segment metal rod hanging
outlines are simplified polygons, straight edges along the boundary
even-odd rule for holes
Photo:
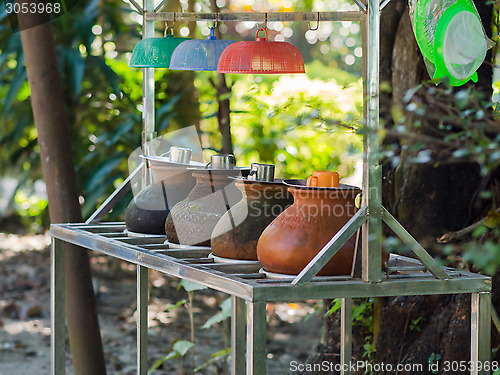
[[[144,11],[142,7],[134,0],[129,0],[130,2],[137,10],[141,15],[144,14]]]
[[[388,5],[391,0],[382,0],[380,4],[380,10],[382,11],[386,6],[387,5]]]
[[[366,12],[367,10],[367,8],[365,4],[360,0],[352,0],[359,8],[362,12]]]
[[[146,21],[174,21],[174,16],[176,21],[216,21],[218,16],[218,22],[225,22],[246,21],[262,23],[266,21],[266,13],[268,22],[305,22],[318,21],[318,12],[252,12],[210,13],[193,13],[171,12],[161,12],[157,13],[151,12],[145,14]],[[335,11],[333,12],[319,12],[319,21],[360,21],[366,13],[359,11]]]
[[[155,13],[159,11],[163,6],[166,2],[168,0],[163,0],[155,7],[154,11]]]

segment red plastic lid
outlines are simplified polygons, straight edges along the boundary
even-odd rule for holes
[[[230,45],[223,51],[220,57],[217,69],[218,72],[223,73],[256,74],[276,74],[305,73],[303,58],[298,49],[291,44],[286,42],[275,42],[267,40],[267,30],[263,28],[259,28],[256,34],[256,41],[247,41],[237,42]],[[265,38],[257,36],[261,30],[265,32]]]

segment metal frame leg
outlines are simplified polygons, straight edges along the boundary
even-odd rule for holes
[[[148,375],[148,301],[149,297],[148,288],[148,268],[138,265],[137,268],[137,375]]]
[[[52,238],[51,251],[51,375],[64,375],[65,373],[65,313],[65,248],[62,241]]]
[[[267,356],[266,345],[266,302],[247,302],[247,355],[246,362],[247,368],[246,375],[266,375],[266,360]]]
[[[471,300],[471,360],[473,364],[479,364],[479,366],[473,366],[471,373],[473,375],[490,375],[490,366],[486,366],[484,364],[491,365],[491,311],[491,293],[473,293]]]
[[[239,375],[244,373],[245,365],[245,334],[246,312],[246,307],[245,300],[234,296],[232,296],[231,334],[231,375]]]
[[[352,360],[352,298],[341,298],[341,345],[340,347],[341,351],[340,355],[341,365],[341,375],[351,375],[352,373],[350,368],[350,364]]]

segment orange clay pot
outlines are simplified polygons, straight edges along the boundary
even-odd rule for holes
[[[220,257],[241,260],[257,260],[257,243],[262,232],[274,219],[293,203],[293,196],[287,191],[287,186],[279,182],[269,183],[254,181],[239,181],[235,184],[244,194],[244,198],[227,212],[223,216],[216,226],[212,234],[211,244],[213,254]]]
[[[356,213],[355,198],[361,191],[357,188],[344,185],[340,188],[316,188],[310,187],[296,188],[290,187],[289,191],[294,195],[294,204],[277,217],[263,232],[258,242],[257,251],[258,259],[266,271],[291,275],[297,275],[344,225]],[[351,273],[356,243],[356,235],[353,235],[345,244],[323,268],[317,275],[322,276],[350,275]],[[386,262],[389,255],[385,255]]]
[[[235,187],[234,180],[229,177],[238,177],[241,173],[239,169],[224,170],[201,170],[193,172],[193,177],[196,178],[196,184],[187,197],[172,207],[165,222],[165,232],[169,241],[177,244],[201,246],[210,246],[210,240],[214,228],[224,213],[241,200],[242,196],[240,190]]]

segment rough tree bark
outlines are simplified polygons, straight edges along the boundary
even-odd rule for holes
[[[78,198],[78,191],[72,156],[66,115],[59,74],[53,35],[49,17],[44,14],[19,13],[19,22],[27,75],[31,91],[31,99],[40,150],[40,156],[44,178],[47,186],[50,219],[52,223],[81,222],[82,218]],[[105,365],[92,285],[89,257],[87,251],[81,248],[67,244],[66,249],[66,315],[74,368],[77,375],[100,375],[106,373]],[[28,1],[19,0],[20,4]]]
[[[234,154],[231,132],[230,115],[230,100],[231,86],[227,86],[226,77],[224,73],[217,73],[217,82],[211,81],[213,86],[216,90],[218,103],[218,112],[217,116],[222,139],[221,150],[219,151],[223,154]],[[211,13],[219,13],[220,9],[215,0],[210,0]],[[217,39],[221,39],[221,34],[218,25],[215,26],[215,35]]]
[[[428,164],[413,164],[409,162],[406,152],[400,149],[401,163],[394,169],[389,163],[384,165],[384,204],[413,235],[430,250],[436,246],[436,238],[446,232],[461,229],[477,220],[482,207],[477,206],[475,199],[481,187],[481,178],[478,165],[466,162],[452,164],[442,160],[434,160]],[[466,294],[465,295],[399,297],[382,300],[381,315],[382,328],[376,343],[377,347],[374,359],[375,363],[420,363],[426,365],[432,354],[441,355],[441,361],[468,361],[470,357],[470,298]],[[398,21],[396,36],[392,45],[392,54],[382,56],[383,64],[393,67],[380,78],[391,83],[392,94],[382,105],[387,113],[392,105],[403,107],[402,99],[406,90],[429,78],[413,34],[405,0],[393,0],[393,6],[404,9]],[[491,94],[492,68],[486,62],[479,70],[479,81],[474,88]],[[487,32],[491,33],[493,6],[484,2],[475,2]],[[382,27],[382,44],[386,44],[386,50],[391,50],[391,43],[383,37],[394,30],[386,29],[384,21]],[[425,371],[407,371],[400,374],[433,374],[426,367]],[[403,145],[392,139],[385,139],[386,144]],[[391,118],[386,118],[386,126],[391,126]],[[442,366],[438,373],[447,375]],[[492,61],[489,53],[486,60]]]
[[[388,364],[409,363],[422,363],[425,371],[403,371],[400,375],[433,374],[426,366],[432,353],[441,355],[441,361],[468,361],[470,354],[470,297],[463,295],[448,296],[422,296],[376,299],[374,306],[378,318],[374,320],[373,335],[364,327],[354,327],[354,359]],[[410,164],[397,139],[387,137],[383,143],[399,146],[401,161],[396,169],[389,163],[383,164],[383,204],[420,242],[429,245],[436,244],[436,237],[451,230],[461,229],[477,220],[481,207],[475,207],[474,199],[480,187],[481,180],[478,166],[470,163],[450,164],[440,160],[433,160],[431,164]],[[412,31],[406,0],[392,0],[382,13],[381,28],[381,123],[386,127],[392,127],[391,107],[402,104],[402,99],[406,90],[429,78]],[[317,354],[311,361],[316,363],[337,358],[339,350],[339,318],[335,315],[325,320],[326,333]],[[492,72],[490,64],[483,64],[479,71],[479,81],[475,88],[491,93]],[[491,34],[492,4],[475,1],[486,30]],[[372,335],[370,342],[375,345],[377,351],[364,358],[366,337]],[[332,372],[314,372],[314,374],[329,374]],[[486,61],[492,61],[489,53]],[[445,374],[441,366],[439,374]],[[376,375],[387,374],[378,371]]]

